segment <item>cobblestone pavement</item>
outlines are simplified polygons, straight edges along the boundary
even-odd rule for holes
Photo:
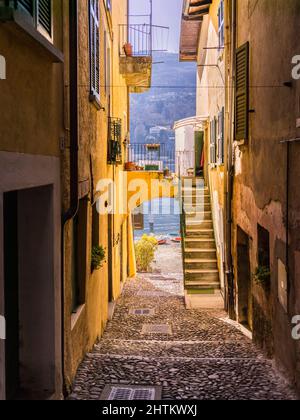
[[[79,368],[70,399],[99,400],[105,385],[118,384],[123,385],[162,386],[162,400],[217,400],[269,400],[295,399],[294,393],[274,369],[271,361],[267,360],[239,330],[225,322],[226,314],[217,310],[187,311],[184,305],[180,246],[170,245],[159,249],[153,273],[140,275],[134,280],[128,282],[117,305],[113,320],[109,323],[102,339],[85,359]],[[143,324],[167,324],[171,329],[168,334],[143,334]],[[155,312],[147,316],[129,315],[130,309],[153,309]]]

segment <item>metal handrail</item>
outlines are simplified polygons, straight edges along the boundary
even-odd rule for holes
[[[119,52],[120,56],[125,56],[130,55],[133,57],[152,57],[153,52],[165,52],[168,48],[168,38],[169,28],[167,27],[143,23],[141,24],[119,24]],[[130,44],[131,50],[130,52],[125,52],[125,44]]]

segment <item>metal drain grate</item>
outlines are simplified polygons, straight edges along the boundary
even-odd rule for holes
[[[104,389],[100,399],[103,400],[109,401],[113,400],[117,401],[128,400],[126,401],[133,400],[142,400],[146,401],[155,400],[160,400],[161,398],[162,391],[161,387],[134,386],[125,386],[107,385]]]
[[[153,309],[130,309],[129,314],[129,315],[133,315],[148,316],[153,316],[155,314],[155,310]]]
[[[172,333],[172,329],[169,325],[165,324],[144,324],[142,329],[142,333],[143,335],[150,334],[158,334],[171,335]]]

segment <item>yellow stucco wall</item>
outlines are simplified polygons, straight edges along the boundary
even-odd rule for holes
[[[0,54],[6,59],[6,80],[0,80],[0,101],[6,105],[0,113],[0,123],[1,131],[0,140],[1,150],[9,152],[29,153],[35,155],[60,156],[60,137],[64,134],[63,127],[63,64],[54,64],[41,53],[42,48],[26,34],[15,27],[10,23],[0,24]],[[63,50],[62,27],[62,6],[60,2],[55,2],[53,17],[54,46],[59,50]]]
[[[71,267],[72,253],[72,222],[68,222],[65,231],[65,372],[67,386],[70,387],[79,364],[86,353],[91,350],[95,342],[102,335],[108,318],[109,300],[109,261],[112,267],[112,292],[114,301],[120,295],[122,284],[127,279],[128,271],[128,235],[130,228],[127,215],[113,215],[111,237],[112,249],[109,248],[109,238],[108,215],[100,215],[100,226],[99,231],[100,243],[106,250],[107,257],[102,269],[91,273],[92,225],[92,197],[95,201],[97,183],[102,179],[109,178],[115,180],[117,186],[123,165],[116,166],[108,165],[107,161],[108,127],[108,116],[122,119],[122,137],[124,141],[128,128],[128,93],[125,81],[119,73],[118,24],[126,22],[127,8],[127,0],[121,0],[113,3],[112,15],[105,9],[105,2],[100,1],[100,49],[101,105],[104,109],[98,110],[89,100],[89,54],[88,21],[88,0],[78,2],[79,8],[79,83],[80,89],[79,112],[80,117],[79,172],[79,182],[89,181],[90,189],[88,196],[88,214],[86,262],[87,269],[86,276],[86,295],[85,304],[79,308],[76,314],[71,314],[72,292]],[[111,52],[111,84],[110,89],[106,86],[105,51],[105,44]],[[68,205],[68,151],[64,155],[64,207]],[[66,33],[68,25],[66,19],[65,23]],[[64,83],[68,86],[67,75]],[[109,102],[108,94],[109,89],[111,97]]]

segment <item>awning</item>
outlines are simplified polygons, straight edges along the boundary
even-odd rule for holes
[[[175,122],[174,125],[173,129],[176,130],[183,127],[189,126],[193,126],[195,130],[196,129],[203,129],[209,119],[209,118],[208,114],[207,116],[196,116],[183,119]]]

